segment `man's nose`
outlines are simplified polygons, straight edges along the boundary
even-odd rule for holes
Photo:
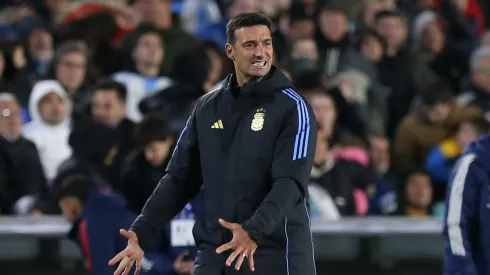
[[[256,57],[259,57],[263,56],[263,47],[259,45],[259,47],[258,45],[255,49],[255,53],[254,53]]]

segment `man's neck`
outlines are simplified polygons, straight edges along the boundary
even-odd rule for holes
[[[140,64],[136,64],[136,69],[139,74],[149,77],[157,77],[159,74],[160,68],[157,66],[144,64],[138,63]]]

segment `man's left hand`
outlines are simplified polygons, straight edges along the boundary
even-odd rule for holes
[[[217,248],[216,253],[220,254],[221,253],[230,249],[234,250],[232,254],[228,257],[226,262],[227,266],[231,266],[234,260],[238,257],[237,261],[235,266],[236,270],[239,270],[245,258],[248,258],[249,266],[250,270],[253,271],[255,270],[254,266],[254,262],[253,255],[257,247],[256,242],[251,239],[249,233],[243,229],[243,228],[240,224],[227,222],[222,219],[219,219],[219,223],[224,227],[232,231],[233,235],[232,241],[221,246]]]

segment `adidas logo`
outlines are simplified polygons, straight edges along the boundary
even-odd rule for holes
[[[224,129],[223,125],[222,120],[218,120],[218,121],[214,123],[211,127],[213,129]]]

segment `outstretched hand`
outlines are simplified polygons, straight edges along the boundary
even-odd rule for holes
[[[109,265],[113,266],[119,262],[120,262],[117,269],[114,273],[114,275],[128,275],[132,267],[136,263],[135,275],[139,274],[141,270],[141,265],[144,253],[142,249],[140,248],[136,234],[134,232],[121,229],[120,234],[128,240],[128,244],[126,248],[109,261]]]
[[[239,270],[245,258],[249,258],[248,259],[249,266],[251,271],[255,271],[253,256],[257,248],[256,242],[252,240],[248,232],[244,230],[240,224],[227,222],[220,218],[219,221],[220,225],[232,231],[233,235],[231,242],[225,244],[217,248],[216,253],[220,254],[221,253],[230,249],[234,250],[228,258],[226,262],[227,266],[231,266],[231,265],[235,260],[238,256],[235,266],[236,270]]]

